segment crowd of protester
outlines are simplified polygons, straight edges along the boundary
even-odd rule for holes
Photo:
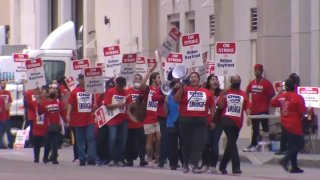
[[[40,149],[44,146],[43,163],[59,164],[59,151],[64,137],[69,137],[73,146],[73,162],[82,166],[90,165],[125,166],[135,166],[134,161],[139,157],[139,166],[144,166],[164,168],[167,163],[171,170],[177,170],[180,166],[184,173],[202,173],[207,172],[227,174],[227,164],[232,161],[232,174],[242,174],[241,168],[237,140],[244,121],[244,113],[251,115],[269,114],[270,105],[280,107],[282,127],[288,144],[285,157],[279,163],[284,169],[293,173],[304,172],[297,166],[297,155],[304,143],[301,128],[301,119],[306,110],[302,97],[296,93],[296,83],[291,79],[285,80],[285,89],[275,94],[272,84],[262,76],[264,69],[260,63],[254,66],[255,79],[249,83],[245,91],[241,90],[241,77],[237,75],[230,78],[230,87],[221,90],[218,77],[213,74],[209,75],[205,83],[200,83],[200,76],[197,72],[193,72],[188,75],[188,81],[182,81],[173,77],[171,71],[168,75],[172,92],[166,96],[161,90],[160,73],[154,72],[155,66],[150,68],[144,77],[139,74],[134,75],[133,87],[127,88],[126,78],[120,77],[110,79],[105,83],[106,92],[99,94],[89,94],[85,92],[83,74],[78,75],[78,86],[70,92],[62,76],[50,85],[24,92],[27,111],[27,125],[31,127],[29,143],[34,147],[34,163],[40,163]],[[1,96],[7,96],[7,98],[0,98],[0,134],[8,130],[8,113],[11,97],[5,89],[5,81],[1,81]],[[262,124],[264,134],[268,132],[268,119],[251,119],[252,129],[253,130],[251,144],[243,152],[255,151],[260,135],[258,125]],[[94,113],[102,105],[111,110],[118,109],[120,113],[107,122],[103,127],[98,127]],[[222,158],[218,167],[219,155],[219,140],[224,131],[227,141]],[[9,146],[12,147],[12,137],[9,136]],[[290,160],[292,169],[287,168]]]

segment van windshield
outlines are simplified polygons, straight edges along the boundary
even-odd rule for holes
[[[44,66],[45,76],[47,84],[52,84],[52,81],[57,79],[65,75],[65,62],[61,61],[53,60],[45,60],[44,62]]]

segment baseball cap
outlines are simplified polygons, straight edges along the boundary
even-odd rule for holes
[[[263,65],[261,64],[255,64],[254,69],[255,70],[259,70],[263,71]]]
[[[81,74],[78,74],[78,79],[83,79],[84,78],[84,74],[83,73],[79,73]]]

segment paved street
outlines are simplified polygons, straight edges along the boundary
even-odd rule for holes
[[[242,163],[242,169],[244,173],[240,176],[203,174],[184,174],[180,171],[173,171],[154,168],[111,168],[106,166],[98,167],[87,166],[85,167],[79,167],[71,162],[72,156],[72,152],[70,148],[60,150],[60,164],[56,165],[39,163],[35,165],[32,161],[32,153],[31,149],[18,151],[8,150],[0,150],[0,180],[16,180],[22,178],[26,180],[58,180],[62,179],[75,180],[85,179],[90,180],[108,179],[117,180],[142,180],[140,179],[160,180],[164,179],[168,180],[172,180],[217,179],[236,179],[240,180],[259,179],[266,179],[271,180],[275,179],[292,180],[297,180],[306,179],[310,180],[315,179],[319,179],[320,173],[320,169],[308,168],[304,168],[305,172],[304,174],[289,174],[283,171],[283,169],[278,166],[272,165],[261,165],[246,163]]]

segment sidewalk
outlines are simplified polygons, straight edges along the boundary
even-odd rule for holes
[[[248,162],[255,165],[269,164],[272,165],[278,165],[278,160],[279,160],[284,156],[282,155],[276,155],[272,152],[245,152],[239,151],[241,162]],[[316,168],[320,168],[320,154],[299,154],[298,157],[298,163],[303,167],[309,167]],[[223,153],[223,151],[219,151],[222,153]]]

